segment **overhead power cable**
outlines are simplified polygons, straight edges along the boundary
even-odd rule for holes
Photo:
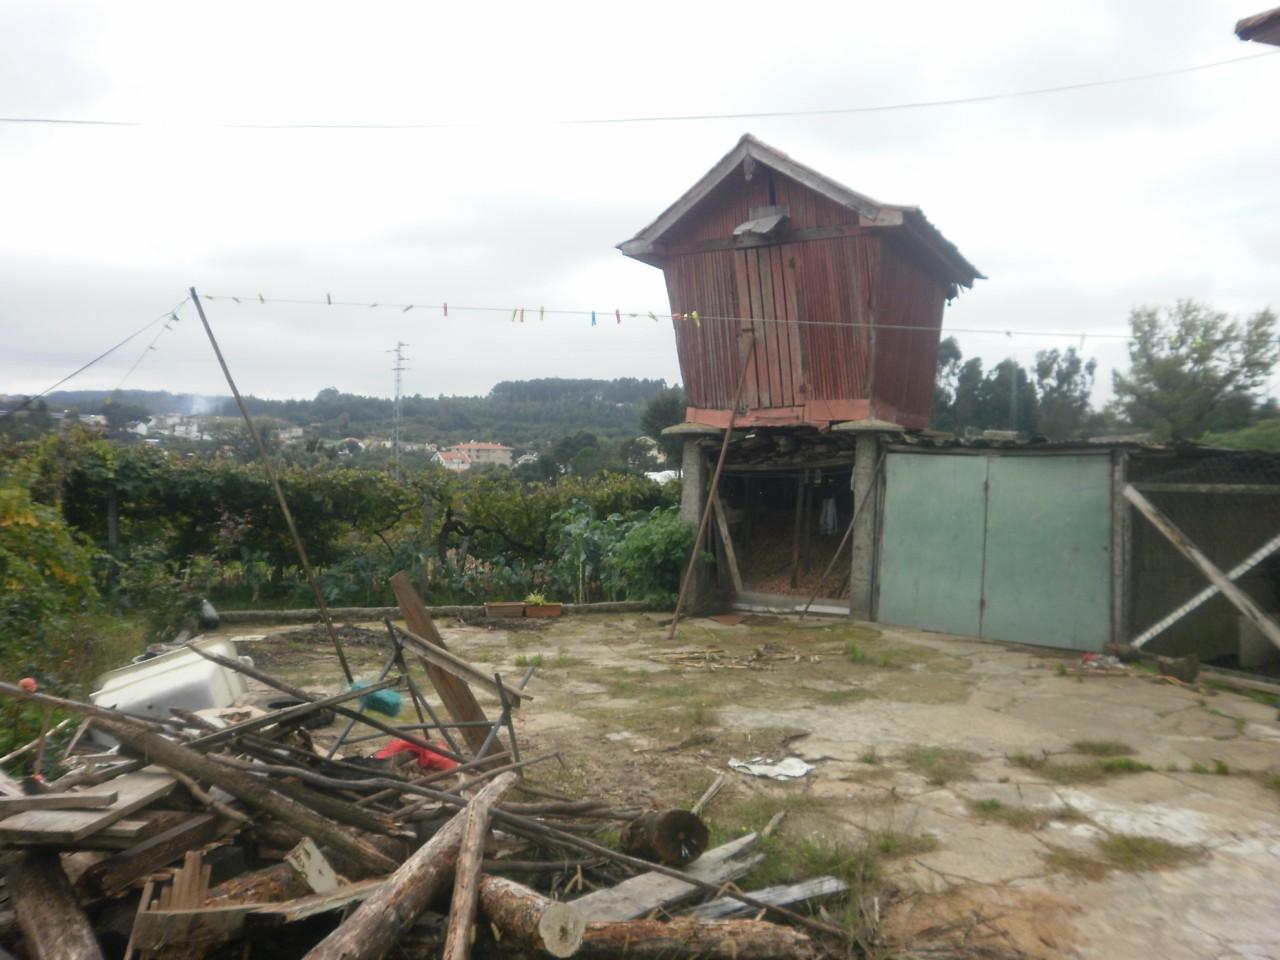
[[[11,417],[24,410],[37,400],[45,396],[105,359],[156,325],[176,316],[189,299],[185,297],[172,308],[144,325],[115,344],[41,392],[27,397],[14,409],[6,412],[0,419]]]
[[[91,119],[33,116],[0,116],[0,123],[14,124],[136,128],[155,127],[191,127],[207,129],[268,130],[432,130],[590,126],[840,116],[957,106],[1031,97],[1142,82],[1203,71],[1277,55],[1280,51],[1265,52],[1148,73],[980,95],[871,105],[797,110],[775,110],[713,113],[554,119],[363,123],[349,122],[289,122],[267,123],[233,122],[182,122],[121,119]]]
[[[591,318],[590,326],[607,325],[611,319],[620,324],[623,319],[633,322],[670,320],[677,323],[699,326],[704,323],[732,323],[745,325],[767,325],[836,327],[847,329],[875,328],[880,333],[912,332],[999,336],[1009,338],[1018,337],[1063,338],[1081,341],[1096,339],[1129,342],[1136,339],[1129,333],[1097,331],[1062,331],[1004,328],[975,328],[946,326],[940,330],[938,326],[791,318],[769,318],[713,315],[696,311],[674,314],[665,310],[649,311],[571,309],[547,307],[473,306],[442,302],[397,303],[379,300],[374,302],[337,300],[328,295],[323,299],[267,298],[261,294],[235,295],[203,295],[202,299],[210,302],[229,301],[239,305],[269,305],[273,304],[390,310],[402,313],[414,311],[436,314],[447,318],[451,312],[487,313],[510,316],[512,322],[524,323],[527,312],[530,323],[556,317]],[[1248,336],[1201,341],[1214,344],[1249,340]],[[1279,337],[1267,342],[1280,342]]]

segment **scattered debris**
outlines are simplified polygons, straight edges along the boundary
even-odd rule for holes
[[[525,785],[524,771],[560,755],[523,756],[511,714],[533,699],[524,689],[534,670],[514,684],[449,652],[416,593],[400,578],[393,581],[408,630],[386,623],[387,664],[377,679],[334,678],[340,692],[322,697],[294,687],[239,656],[235,642],[199,638],[108,674],[89,704],[52,696],[29,684],[0,684],[0,696],[72,715],[81,726],[53,781],[0,779],[0,842],[7,851],[8,922],[0,910],[0,944],[22,956],[98,960],[105,955],[152,958],[248,955],[255,944],[312,960],[376,960],[395,945],[459,960],[492,943],[557,957],[818,956],[847,941],[844,928],[787,906],[847,889],[832,877],[744,894],[731,885],[763,860],[754,832],[710,850],[710,831],[698,814],[725,781],[721,774],[690,811],[623,809],[598,800],[569,800]],[[775,780],[802,777],[814,768],[795,756],[773,764],[760,757],[730,766]],[[316,719],[349,721],[333,743],[316,743]],[[490,719],[475,699],[472,685],[496,697],[501,709]],[[590,838],[622,823],[619,851]],[[274,701],[251,703],[250,680],[270,688]],[[423,675],[439,698],[439,706],[424,695]],[[688,917],[668,912],[702,900]],[[358,724],[377,734],[348,738]],[[400,705],[412,711],[412,722],[399,722]],[[449,902],[447,915],[428,912]]]
[[[778,761],[771,761],[759,756],[746,761],[731,758],[728,763],[730,768],[758,777],[763,777],[776,780],[790,780],[802,778],[815,769],[813,765],[797,757],[788,757]]]

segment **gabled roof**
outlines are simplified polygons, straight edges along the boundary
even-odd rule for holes
[[[925,217],[918,207],[883,204],[855,191],[795,160],[747,132],[742,136],[735,147],[653,222],[630,239],[616,246],[626,255],[652,263],[660,256],[662,239],[721,183],[749,159],[776,171],[832,201],[857,213],[865,226],[889,228],[904,228],[929,246],[941,259],[947,270],[951,281],[969,287],[975,279],[986,279]]]

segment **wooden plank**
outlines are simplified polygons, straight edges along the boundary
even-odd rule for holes
[[[452,718],[460,722],[487,720],[469,685],[424,659],[423,664],[428,676]],[[448,651],[423,602],[406,574],[400,572],[392,576],[390,582],[408,631],[429,641],[433,646]],[[463,727],[461,733],[474,752],[483,748],[487,735],[485,729],[480,727]],[[499,737],[493,746],[495,752],[502,753],[505,749]]]
[[[0,817],[7,817],[16,813],[33,810],[89,810],[109,807],[118,800],[118,792],[109,792],[73,791],[0,798]]]
[[[328,893],[314,895],[280,903],[254,906],[250,925],[270,926],[295,922],[318,914],[340,909],[355,903],[362,902],[382,887],[385,880],[380,877],[346,885]]]
[[[1211,584],[1142,632],[1130,642],[1132,647],[1139,648],[1220,592],[1217,585]],[[1230,581],[1236,581],[1268,557],[1280,550],[1280,535],[1277,535],[1256,550],[1225,574]]]
[[[132,935],[132,942],[135,949],[143,951],[154,951],[179,945],[186,947],[208,946],[235,940],[243,934],[246,916],[256,908],[251,904],[237,904],[227,906],[148,910],[139,913],[135,919]]]
[[[1178,527],[1142,494],[1129,484],[1123,494],[1171,543],[1180,552],[1200,570],[1221,593],[1263,633],[1276,647],[1280,649],[1280,627],[1265,614],[1248,595],[1214,565]]]
[[[110,781],[119,798],[110,806],[100,811],[34,810],[16,814],[0,822],[0,842],[17,843],[72,843],[120,820],[171,792],[176,787],[176,780],[158,767],[152,766]]]
[[[718,532],[724,548],[726,562],[732,581],[735,592],[740,595],[745,591],[730,531],[718,489],[712,491],[712,496]]]
[[[667,875],[650,872],[632,877],[611,888],[593,892],[571,902],[588,921],[629,920],[647,915],[656,909],[670,906],[698,895],[700,888]],[[757,833],[750,833],[738,839],[710,850],[684,872],[691,877],[710,883],[721,884],[742,876],[762,859],[764,855],[751,853],[758,840]]]
[[[793,884],[779,885],[748,892],[754,899],[778,906],[783,906],[844,892],[849,889],[848,881],[832,876],[824,876]],[[748,915],[758,912],[758,908],[746,904],[730,896],[724,896],[694,907],[689,912],[690,916],[706,920]]]

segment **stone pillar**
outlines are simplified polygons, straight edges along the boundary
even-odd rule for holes
[[[703,512],[707,504],[710,469],[705,455],[699,444],[698,437],[691,436],[684,439],[682,457],[682,490],[680,512],[681,519],[697,527],[701,521]],[[695,567],[686,601],[685,612],[693,612],[705,609],[712,599],[714,592],[712,570],[708,564],[698,563]],[[704,543],[703,550],[711,549],[710,543]]]
[[[853,502],[856,513],[852,537],[852,560],[850,586],[850,618],[857,620],[870,620],[872,615],[875,562],[875,535],[878,510],[878,492],[871,490],[877,481],[876,470],[879,443],[877,434],[870,432],[859,432],[856,437],[855,457],[852,475]]]

